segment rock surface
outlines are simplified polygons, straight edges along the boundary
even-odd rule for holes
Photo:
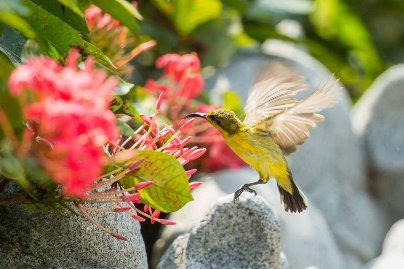
[[[176,239],[163,256],[157,268],[161,269],[180,268],[272,268],[282,268],[286,269],[287,263],[281,258],[280,245],[280,229],[279,224],[275,215],[265,200],[258,196],[251,199],[242,199],[237,203],[233,203],[233,195],[229,195],[218,201],[205,217],[203,217],[190,232],[180,236]]]
[[[273,182],[269,182],[268,185],[261,185],[256,187],[257,192],[268,201],[272,209],[277,213],[281,227],[281,243],[282,249],[288,259],[289,267],[299,269],[314,265],[324,268],[330,269],[351,268],[344,261],[344,259],[326,222],[320,211],[316,209],[314,202],[310,201],[308,210],[299,214],[285,213],[280,206],[278,190]],[[170,219],[179,223],[175,226],[166,226],[159,240],[155,246],[153,256],[157,261],[164,249],[175,237],[182,233],[187,232],[195,225],[200,222],[202,217],[216,201],[227,194],[231,194],[241,185],[256,177],[256,173],[251,168],[246,168],[234,171],[224,171],[215,174],[214,178],[210,177],[205,177],[201,186],[193,192],[195,200],[187,205],[179,211],[171,214]],[[252,197],[247,192],[243,197]]]
[[[394,224],[388,233],[384,242],[383,246],[383,250],[381,256],[374,260],[367,268],[370,269],[402,269],[404,266],[404,220],[400,220]]]
[[[404,65],[398,65],[389,69],[378,78],[371,87],[358,102],[353,111],[353,121],[356,131],[361,137],[366,150],[370,171],[369,171],[372,189],[380,200],[389,209],[395,221],[404,215],[404,194],[404,116],[403,118],[404,110]]]
[[[140,224],[124,214],[98,214],[94,216],[101,224],[127,237],[128,241],[119,240],[103,232],[80,215],[78,216],[66,210],[58,211],[46,211],[36,212],[28,211],[20,205],[0,207],[0,268],[22,268],[26,269],[35,268],[86,268],[90,269],[107,268],[121,269],[134,268],[148,268],[144,243],[140,233]]]

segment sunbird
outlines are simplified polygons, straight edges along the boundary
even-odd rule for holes
[[[332,77],[326,82],[319,86],[305,99],[295,99],[296,94],[308,88],[303,78],[290,68],[280,64],[275,64],[268,73],[268,78],[259,82],[252,87],[244,109],[245,117],[242,122],[233,111],[223,108],[214,110],[208,113],[190,113],[186,118],[198,117],[205,119],[220,132],[228,146],[246,163],[258,172],[259,180],[242,185],[234,194],[235,203],[245,190],[256,195],[256,191],[250,186],[267,183],[271,178],[276,179],[281,201],[285,211],[301,212],[307,208],[307,201],[304,194],[298,187],[294,181],[285,156],[295,152],[297,147],[305,142],[309,136],[309,131],[316,126],[318,122],[324,120],[324,116],[318,112],[335,104],[341,89],[336,84],[336,80]]]

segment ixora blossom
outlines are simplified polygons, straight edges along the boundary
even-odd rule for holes
[[[162,101],[163,95],[161,94],[158,99],[155,111],[151,116],[141,115],[144,122],[141,126],[134,131],[134,135],[122,140],[115,144],[109,144],[105,148],[109,155],[120,162],[124,161],[126,164],[105,175],[101,176],[97,182],[93,187],[92,192],[87,194],[84,198],[86,202],[94,202],[107,203],[112,207],[108,208],[93,208],[82,205],[77,206],[89,220],[106,232],[120,239],[126,240],[124,237],[100,225],[89,215],[88,211],[103,212],[119,212],[128,214],[135,219],[141,222],[148,218],[152,223],[158,222],[165,225],[172,225],[176,223],[169,220],[159,218],[160,210],[151,208],[152,206],[144,205],[142,208],[137,205],[141,204],[142,195],[139,191],[154,186],[154,180],[149,180],[143,181],[132,186],[127,187],[121,182],[125,177],[136,176],[143,168],[143,163],[147,161],[143,158],[127,162],[124,160],[129,160],[142,152],[154,152],[169,156],[180,166],[199,158],[206,152],[206,148],[200,148],[196,146],[190,148],[186,146],[192,138],[188,136],[183,137],[183,132],[192,122],[192,120],[183,120],[176,131],[172,126],[166,125],[160,128],[157,122],[157,118]],[[160,163],[154,170],[149,172],[156,176],[168,168],[166,163]],[[187,184],[188,192],[198,187],[201,183],[194,181]],[[189,180],[193,174],[197,171],[195,168],[185,171],[186,180]],[[105,190],[105,186],[114,186],[111,188]],[[160,180],[159,185],[165,185]],[[171,193],[167,196],[172,196],[176,194]],[[160,193],[158,196],[165,195]],[[167,172],[164,176],[168,176]]]
[[[173,121],[173,125],[176,126],[186,114],[195,111],[208,112],[218,108],[218,106],[199,103],[194,99],[199,97],[204,86],[201,71],[200,62],[196,54],[186,54],[182,55],[176,54],[167,54],[160,57],[156,60],[156,67],[164,70],[161,78],[157,81],[150,79],[146,81],[145,88],[149,92],[157,94],[164,93],[164,108],[163,112],[167,117]],[[226,168],[237,168],[245,164],[225,143],[218,131],[213,128],[206,122],[198,121],[197,123],[188,125],[188,128],[184,129],[184,133],[192,138],[190,142],[197,145],[203,145],[209,149],[199,166],[202,170],[210,172]]]
[[[109,141],[115,141],[119,135],[114,114],[109,109],[109,105],[113,98],[113,91],[118,81],[114,78],[108,78],[105,72],[94,69],[94,63],[91,58],[87,59],[81,68],[77,68],[78,52],[73,49],[68,56],[64,66],[50,58],[44,57],[34,58],[18,67],[11,75],[9,81],[9,87],[12,94],[18,96],[24,108],[24,116],[28,124],[27,132],[33,134],[38,142],[33,144],[34,153],[55,182],[63,185],[65,195],[82,197],[89,189],[102,172],[106,159],[103,152],[103,145]]]
[[[86,9],[84,13],[87,24],[90,31],[90,41],[104,52],[111,60],[117,69],[116,71],[120,74],[129,77],[133,69],[132,67],[127,65],[127,63],[144,51],[148,50],[157,44],[154,40],[147,41],[136,46],[136,38],[132,35],[127,27],[121,25],[119,21],[112,18],[109,14],[105,13],[98,7],[92,4],[90,7]],[[136,12],[135,1],[132,5],[135,13]]]
[[[186,54],[182,55],[176,54],[167,54],[158,58],[156,62],[156,67],[162,69],[163,69],[163,77],[158,81],[150,79],[146,81],[145,88],[147,91],[158,94],[164,93],[165,101],[167,104],[165,113],[170,119],[174,120],[179,118],[182,111],[190,105],[190,101],[200,95],[204,86],[203,78],[200,72],[200,61],[196,54]]]
[[[23,140],[17,150],[20,157],[30,154],[36,158],[54,181],[63,187],[62,199],[73,202],[85,217],[104,231],[120,239],[127,240],[123,236],[99,224],[88,212],[112,212],[128,214],[138,221],[143,221],[147,218],[154,222],[169,225],[176,224],[171,221],[159,218],[160,211],[169,212],[176,210],[192,199],[190,191],[199,186],[200,182],[189,182],[190,177],[195,173],[197,169],[184,170],[183,165],[202,156],[207,150],[196,146],[188,147],[191,137],[184,135],[184,130],[192,124],[192,120],[182,120],[175,129],[170,125],[159,126],[157,119],[164,98],[163,93],[158,97],[154,113],[150,115],[140,115],[144,122],[128,137],[122,137],[117,127],[116,117],[109,108],[114,96],[113,91],[118,82],[114,77],[107,78],[106,72],[94,69],[94,61],[90,58],[78,65],[79,53],[73,49],[67,57],[64,65],[46,57],[33,58],[20,66],[10,75],[9,84],[10,92],[17,97],[23,109],[27,127],[23,136]],[[102,207],[91,207],[95,204],[102,204]],[[143,208],[138,205],[145,202]]]

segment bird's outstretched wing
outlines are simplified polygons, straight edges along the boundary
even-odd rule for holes
[[[324,119],[324,116],[317,113],[322,110],[335,104],[338,97],[341,91],[333,77],[321,85],[309,96],[306,99],[298,100],[294,98],[297,93],[306,89],[306,85],[303,79],[292,72],[287,67],[282,67],[281,69],[277,68],[277,72],[273,72],[272,77],[264,81],[257,83],[253,88],[247,101],[245,109],[246,116],[244,122],[248,124],[254,124],[257,129],[263,132],[268,133],[280,147],[285,154],[289,154],[295,151],[298,145],[303,144],[309,136],[309,130],[317,126],[315,125]]]
[[[262,121],[262,119],[279,114],[292,107],[295,105],[297,100],[293,98],[296,94],[306,89],[307,87],[303,77],[299,75],[297,71],[287,67],[279,63],[273,63],[267,75],[267,79],[261,81],[254,85],[248,97],[244,111],[246,116],[245,117],[244,122],[250,124],[254,124]]]

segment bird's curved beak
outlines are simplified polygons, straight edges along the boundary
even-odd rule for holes
[[[202,118],[206,118],[206,113],[202,113],[196,112],[198,113],[192,113],[185,116],[185,118],[193,118],[197,117]]]

